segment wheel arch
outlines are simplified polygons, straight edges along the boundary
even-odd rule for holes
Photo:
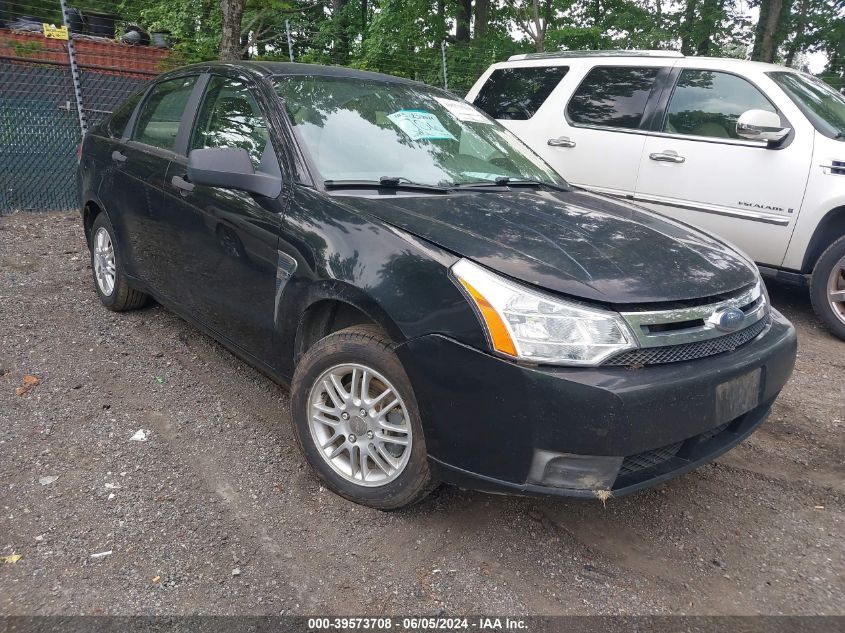
[[[400,328],[378,303],[364,292],[350,285],[335,282],[312,289],[297,322],[293,346],[294,366],[306,351],[316,342],[332,333],[354,325],[370,324],[378,326],[395,343],[403,342],[406,338]]]
[[[803,259],[801,273],[811,273],[819,257],[831,244],[845,234],[845,205],[834,208],[824,215],[812,235]]]
[[[82,213],[84,233],[86,241],[89,246],[91,245],[91,233],[93,225],[97,217],[102,213],[106,213],[104,208],[96,200],[90,199],[84,204]]]

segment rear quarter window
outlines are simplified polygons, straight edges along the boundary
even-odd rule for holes
[[[495,70],[490,76],[474,100],[474,104],[495,119],[522,120],[530,119],[542,105],[568,71],[569,67],[555,66],[553,67],[535,67],[503,68]]]
[[[647,102],[660,68],[656,67],[620,67],[598,66],[589,71],[571,98],[567,108],[568,119],[574,124],[634,129],[640,126]]]

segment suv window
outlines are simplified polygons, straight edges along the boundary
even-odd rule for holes
[[[190,76],[161,82],[152,88],[140,111],[133,139],[142,143],[164,149],[173,149],[182,115],[198,76]]]
[[[759,109],[777,112],[774,106],[753,84],[741,77],[724,72],[701,70],[683,70],[670,101],[663,128],[665,132],[706,137],[739,139],[736,130],[736,121],[742,113],[751,109]]]
[[[505,68],[494,70],[474,100],[474,104],[495,119],[525,120],[531,118],[545,101],[568,71],[569,67],[553,66],[547,67]]]
[[[573,95],[567,107],[568,118],[573,124],[591,125],[635,129],[639,127],[650,94],[660,69],[656,67],[618,67],[598,66],[591,69]]]
[[[247,86],[242,82],[214,75],[210,80],[190,143],[190,149],[213,148],[241,148],[247,151],[255,167],[259,165],[269,137],[267,124],[253,95]]]

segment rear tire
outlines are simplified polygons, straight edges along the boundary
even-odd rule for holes
[[[291,417],[294,435],[305,458],[330,490],[351,501],[380,510],[394,510],[414,504],[424,498],[437,485],[427,463],[427,452],[414,391],[401,363],[391,348],[391,342],[381,330],[372,326],[355,326],[334,333],[313,344],[297,365],[291,387]]]
[[[845,340],[845,235],[831,244],[822,254],[817,261],[812,274],[810,290],[812,303],[815,311],[831,332],[838,337]]]
[[[130,287],[122,269],[121,255],[113,228],[108,217],[105,213],[100,213],[94,220],[91,230],[91,267],[94,280],[94,287],[103,305],[110,310],[117,312],[132,310],[142,307],[147,302],[147,295]]]

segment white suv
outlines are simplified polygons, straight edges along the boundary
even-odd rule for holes
[[[749,253],[764,273],[792,283],[810,284],[812,301],[817,313],[834,333],[845,340],[845,97],[811,76],[780,66],[733,59],[690,57],[667,51],[575,51],[559,53],[518,55],[488,68],[465,98],[508,127],[574,185],[633,200],[646,207],[720,235]]]

